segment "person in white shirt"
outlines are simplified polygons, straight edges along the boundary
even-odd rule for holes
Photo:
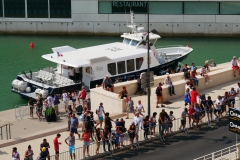
[[[233,56],[233,59],[231,61],[233,72],[235,78],[236,76],[236,70],[238,70],[239,70],[239,74],[240,76],[240,71],[239,69],[238,62],[236,59],[236,56]]]
[[[141,115],[144,116],[141,112],[143,112],[141,111],[145,112],[143,105],[141,103],[141,99],[140,101],[139,99],[138,104],[136,107],[137,112]]]
[[[65,107],[65,111],[67,112],[68,105],[69,97],[66,91],[67,90],[63,90],[62,96],[61,97],[64,103]]]
[[[237,95],[235,96],[239,97],[240,100],[240,83],[239,81],[237,85],[239,86],[236,88]]]
[[[69,79],[74,80],[74,68],[73,67],[69,67],[68,74]]]
[[[200,73],[200,75],[204,77],[205,78],[205,82],[207,86],[208,85],[208,81],[207,83],[208,79],[211,83],[212,81],[209,77],[207,73],[208,72],[207,67],[208,66],[204,65],[201,70]]]
[[[168,75],[164,81],[165,85],[169,87],[168,88],[170,96],[172,96],[173,93],[175,95],[174,87],[172,83],[172,81],[169,75]]]
[[[54,104],[52,95],[48,95],[47,99],[48,103],[48,107],[53,107]]]
[[[141,125],[141,129],[144,129],[143,120],[143,118],[139,116],[139,112],[137,112],[136,111],[135,116],[133,120],[134,124],[135,122],[136,130],[135,132],[136,142],[138,142],[138,138],[139,134],[138,136],[139,129],[140,124]]]
[[[103,108],[103,103],[100,103],[100,105],[96,112],[98,116],[100,125],[100,128],[102,128],[102,124],[104,117],[103,119],[103,115],[105,115],[104,106]]]
[[[218,97],[214,104],[215,104],[214,113],[216,117],[216,121],[218,122],[221,117],[221,110],[223,103],[222,99],[220,95],[218,95]]]

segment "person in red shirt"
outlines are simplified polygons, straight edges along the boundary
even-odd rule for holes
[[[192,123],[194,123],[195,119],[194,117],[195,111],[194,107],[191,105],[188,110],[189,126],[191,127],[191,118],[193,121]]]
[[[79,92],[78,99],[79,104],[83,104],[82,105],[84,104],[84,99],[85,101],[86,97],[87,94],[85,89],[83,85],[82,87],[82,90]],[[82,103],[80,103],[80,100],[82,100]]]
[[[198,92],[197,92],[195,87],[193,87],[193,89],[191,93],[191,105],[194,107],[196,105],[197,101],[197,96],[199,95]]]
[[[61,144],[61,142],[58,142],[58,139],[62,136],[58,133],[57,135],[53,140],[55,152],[55,160],[59,160],[59,144]]]

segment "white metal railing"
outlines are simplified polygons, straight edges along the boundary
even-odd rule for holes
[[[179,45],[168,45],[164,46],[157,46],[154,48],[158,49],[156,48],[162,48],[175,47],[185,47],[187,46]]]
[[[195,159],[193,160],[234,160],[238,159],[237,149],[236,145],[234,145],[229,147],[228,147],[218,151],[212,153]]]

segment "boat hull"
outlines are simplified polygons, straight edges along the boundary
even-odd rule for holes
[[[187,54],[174,60],[160,65],[155,67],[150,68],[150,71],[153,71],[155,76],[156,75],[158,76],[162,75],[162,71],[166,70],[168,68],[177,68],[179,62],[181,62],[188,57],[189,54]],[[147,72],[147,69],[146,69],[122,75],[119,75],[111,77],[111,79],[114,83],[117,78],[120,78],[121,81],[124,81],[137,79],[139,78],[141,73],[143,72]],[[90,81],[90,89],[96,87],[96,85],[100,86],[102,83],[103,79],[100,79],[96,80]]]

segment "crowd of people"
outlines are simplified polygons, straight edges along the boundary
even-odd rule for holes
[[[33,111],[35,106],[38,120],[41,118],[44,106],[47,108],[52,107],[58,117],[59,113],[59,109],[58,106],[61,99],[68,116],[67,132],[68,131],[70,135],[63,140],[68,146],[69,155],[71,159],[76,159],[75,151],[76,135],[83,141],[83,157],[87,157],[90,156],[89,151],[90,142],[94,142],[95,148],[95,154],[99,154],[100,144],[102,141],[104,152],[108,152],[112,155],[112,150],[118,149],[124,147],[124,140],[128,137],[130,141],[131,149],[135,149],[139,139],[139,130],[143,129],[143,136],[145,140],[156,135],[157,129],[157,125],[162,141],[167,134],[172,133],[173,123],[176,119],[171,110],[168,115],[164,108],[162,110],[159,114],[155,112],[151,115],[144,115],[145,110],[140,99],[138,101],[135,109],[134,104],[131,96],[128,95],[127,87],[123,86],[121,91],[118,92],[119,98],[124,99],[127,107],[126,114],[126,119],[129,119],[129,114],[133,114],[134,117],[132,122],[129,127],[125,127],[125,122],[123,118],[114,120],[110,117],[109,112],[105,112],[103,103],[100,103],[98,109],[95,111],[91,111],[86,100],[87,92],[83,86],[82,90],[78,93],[72,90],[70,94],[64,90],[61,96],[60,96],[55,93],[47,96],[46,100],[43,99],[41,95],[37,98],[37,102],[34,105],[32,97],[30,98],[28,103],[30,108],[30,116],[33,117]],[[196,87],[198,86],[197,72],[197,68],[193,62],[190,68],[186,63],[183,67],[180,64],[176,72],[183,72],[183,76],[182,78],[186,80],[185,93],[183,97],[184,107],[180,116],[181,120],[180,130],[187,132],[186,128],[187,120],[188,120],[189,127],[198,128],[204,117],[207,117],[208,125],[211,126],[213,122],[215,123],[220,122],[222,117],[228,113],[229,108],[233,108],[235,103],[235,97],[240,97],[240,81],[237,85],[239,86],[235,89],[233,85],[230,90],[223,95],[218,95],[217,100],[212,100],[211,96],[207,96],[198,92]],[[170,96],[175,95],[174,86],[170,76],[174,71],[170,69],[166,71],[167,76],[163,83],[160,82],[155,92],[156,96],[156,108],[164,107],[164,96],[162,90],[163,85],[167,85]],[[46,139],[43,139],[43,143],[40,144],[40,150],[35,152],[39,160],[43,160],[50,159],[50,155],[49,150],[50,146]],[[213,67],[217,65],[212,59],[210,65],[207,60],[201,69],[200,75],[204,77],[206,85],[212,81],[207,73],[210,72],[210,66]],[[61,134],[57,134],[53,140],[55,160],[59,160],[59,147],[62,143],[58,141],[61,137]],[[102,87],[109,91],[114,91],[114,85],[109,77],[107,75],[103,81]],[[237,61],[235,55],[231,62],[234,75],[236,78],[236,71],[239,70],[239,76],[240,74],[239,65],[240,59]],[[34,153],[30,144],[24,154],[25,159],[32,160],[34,155]],[[15,160],[19,160],[20,157],[15,146],[12,151],[12,158]],[[78,131],[80,124],[82,124],[81,131]],[[94,117],[95,113],[98,120],[96,122]],[[75,114],[81,115],[77,118]],[[68,105],[71,100],[72,105]],[[160,101],[161,106],[158,105]],[[215,120],[213,117],[215,114]]]

